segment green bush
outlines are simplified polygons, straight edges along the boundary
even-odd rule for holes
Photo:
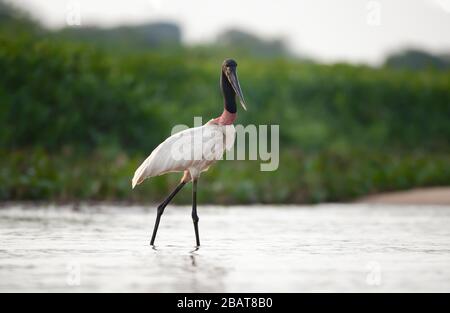
[[[195,49],[181,49],[167,55],[158,51],[118,53],[83,44],[32,36],[16,36],[0,31],[0,156],[2,164],[0,179],[0,200],[36,199],[43,200],[156,200],[164,195],[179,178],[175,175],[160,177],[130,193],[130,181],[134,170],[156,145],[169,135],[172,127],[177,124],[192,125],[194,116],[203,116],[205,122],[222,111],[222,102],[218,82],[222,54],[202,55]],[[247,99],[249,112],[239,112],[238,124],[280,124],[281,152],[280,169],[275,172],[259,172],[259,162],[221,162],[201,179],[203,201],[232,203],[269,202],[310,202],[346,200],[371,192],[450,183],[450,72],[425,71],[413,72],[345,65],[320,65],[280,59],[257,59],[243,55],[238,59],[241,84]],[[182,202],[189,201],[189,194],[178,198]]]

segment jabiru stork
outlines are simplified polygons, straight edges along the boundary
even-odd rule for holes
[[[216,161],[222,157],[223,153],[234,145],[235,131],[233,124],[237,116],[236,95],[245,111],[246,105],[237,75],[237,62],[232,59],[226,59],[223,63],[221,69],[220,85],[224,100],[224,108],[222,113],[219,117],[212,119],[203,126],[191,128],[175,134],[171,136],[154,149],[148,158],[137,169],[132,180],[133,189],[147,178],[161,175],[171,172],[184,172],[182,179],[178,185],[157,208],[157,214],[150,245],[154,246],[155,240],[161,217],[166,207],[179,191],[188,183],[192,181],[193,185],[192,194],[192,218],[194,226],[196,241],[196,245],[200,247],[200,240],[198,226],[199,218],[197,212],[197,183],[201,173],[205,171]]]

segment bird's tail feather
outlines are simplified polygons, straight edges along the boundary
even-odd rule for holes
[[[144,181],[146,177],[145,176],[145,168],[142,167],[144,166],[140,166],[136,171],[132,180],[132,189],[133,189],[138,185]]]

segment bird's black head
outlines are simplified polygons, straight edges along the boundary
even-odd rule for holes
[[[236,95],[238,96],[241,104],[245,110],[247,110],[245,102],[241,88],[239,82],[236,69],[237,67],[237,62],[232,59],[225,59],[222,65],[222,78],[221,83],[223,92],[225,97],[225,101],[234,104],[234,99]],[[236,111],[235,104],[234,106],[234,111],[231,104],[229,111],[233,113]]]
[[[236,68],[237,66],[237,62],[235,60],[231,59],[225,59],[222,65],[222,70],[225,70],[227,68],[232,67]]]

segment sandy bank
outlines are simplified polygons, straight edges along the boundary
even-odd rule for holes
[[[450,187],[434,187],[432,188],[423,188],[410,190],[406,191],[385,193],[367,196],[363,197],[356,201],[360,203],[369,203],[392,204],[422,204],[445,205],[450,205]]]

